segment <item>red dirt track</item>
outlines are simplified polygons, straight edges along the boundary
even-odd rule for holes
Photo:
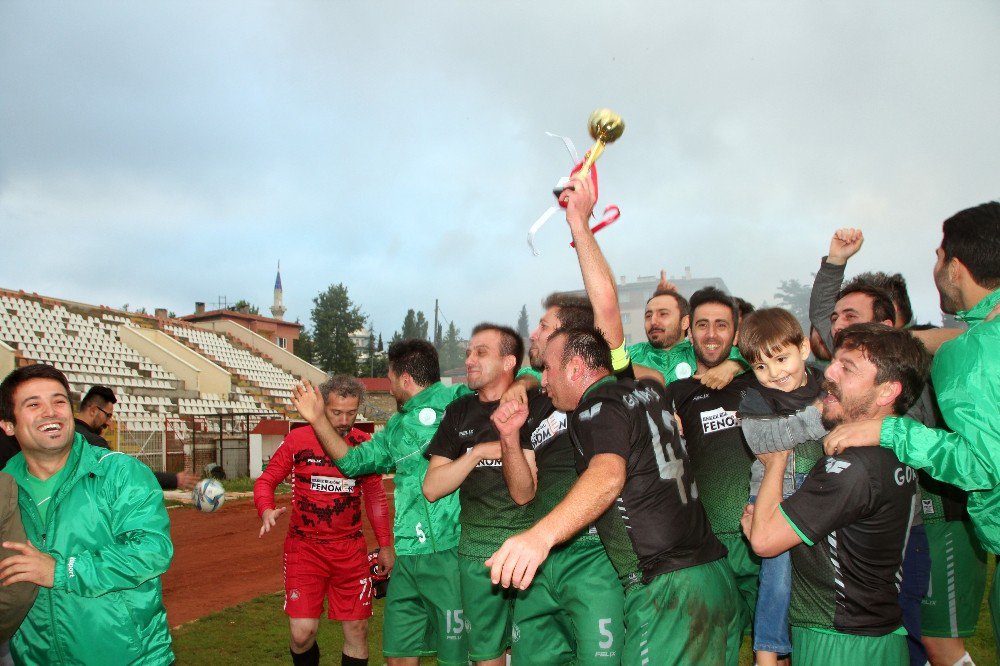
[[[171,531],[175,552],[171,567],[161,579],[169,626],[173,627],[262,595],[283,590],[282,551],[288,524],[288,511],[280,515],[276,528],[261,538],[257,537],[261,524],[251,499],[228,499],[223,507],[214,513],[203,513],[187,506],[170,509]],[[370,548],[374,548],[376,543],[363,510],[364,532]],[[278,507],[290,505],[290,495],[278,496]]]

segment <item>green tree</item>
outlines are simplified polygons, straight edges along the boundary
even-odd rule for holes
[[[401,331],[395,332],[391,340],[390,344],[401,340],[414,339],[414,338],[427,340],[429,324],[423,312],[409,309],[404,319]]]
[[[328,372],[337,373],[354,374],[357,368],[357,356],[355,346],[349,335],[366,324],[366,319],[359,307],[353,304],[348,295],[347,289],[342,283],[330,286],[313,299],[314,307],[311,313],[313,325],[313,354],[315,365]]]
[[[309,363],[313,362],[314,345],[312,337],[307,328],[303,328],[298,339],[293,342],[293,353],[301,359]]]
[[[463,364],[465,357],[465,351],[461,342],[459,329],[451,322],[446,333],[443,338],[439,352],[439,364],[442,371],[448,370],[459,367]]]
[[[258,307],[251,304],[245,299],[239,299],[230,309],[237,312],[241,312],[245,314],[260,315],[260,312]]]
[[[529,323],[526,305],[523,305],[518,318],[517,327],[517,332],[523,339],[527,339],[529,336]]]
[[[805,285],[797,279],[782,280],[773,297],[776,301],[776,305],[790,311],[800,323],[807,335],[810,329],[809,316],[809,303],[811,292],[811,284]]]

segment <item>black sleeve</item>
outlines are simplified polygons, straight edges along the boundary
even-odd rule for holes
[[[428,445],[424,453],[425,458],[429,459],[434,455],[443,456],[452,460],[459,458],[465,451],[458,438],[458,425],[460,421],[458,413],[461,409],[461,402],[456,401],[451,403],[446,409],[441,422],[434,436]]]
[[[614,374],[615,374],[616,379],[635,379],[634,369],[631,360],[626,366]]]
[[[836,530],[857,521],[872,500],[871,476],[867,468],[860,459],[853,456],[824,457],[819,460],[801,487],[790,497],[781,503],[781,509],[798,530],[814,543]]]
[[[628,461],[630,453],[631,425],[625,406],[615,400],[605,399],[591,405],[587,410],[574,414],[577,423],[575,428],[579,443],[585,458],[589,460],[596,455],[604,453],[611,453],[619,456]]]
[[[176,473],[168,472],[160,472],[154,471],[154,474],[162,490],[174,490],[178,488],[178,479]]]

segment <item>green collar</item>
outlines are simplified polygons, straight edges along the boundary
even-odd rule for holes
[[[585,397],[593,390],[602,385],[615,382],[616,380],[615,375],[607,375],[590,385],[583,393],[583,397]]]
[[[970,325],[982,322],[1000,300],[1000,288],[992,292],[982,299],[977,304],[967,311],[959,311],[956,316]]]

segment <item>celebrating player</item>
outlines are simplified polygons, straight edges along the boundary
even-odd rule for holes
[[[369,519],[379,544],[379,562],[384,568],[391,569],[394,562],[387,502],[381,477],[375,474],[353,479],[344,476],[322,449],[311,426],[291,430],[271,458],[266,469],[254,485],[254,500],[262,522],[260,537],[269,532],[286,507],[276,508],[274,493],[277,485],[291,473],[293,486],[292,512],[284,547],[283,566],[285,585],[284,610],[289,619],[291,657],[296,666],[319,665],[320,650],[315,638],[325,597],[328,604],[328,618],[342,622],[344,637],[342,666],[360,666],[368,660],[368,619],[371,615],[371,588],[366,547],[361,525],[360,503],[363,496]],[[319,386],[324,401],[326,417],[344,440],[354,446],[370,439],[367,434],[353,427],[365,390],[354,378],[338,375]]]

